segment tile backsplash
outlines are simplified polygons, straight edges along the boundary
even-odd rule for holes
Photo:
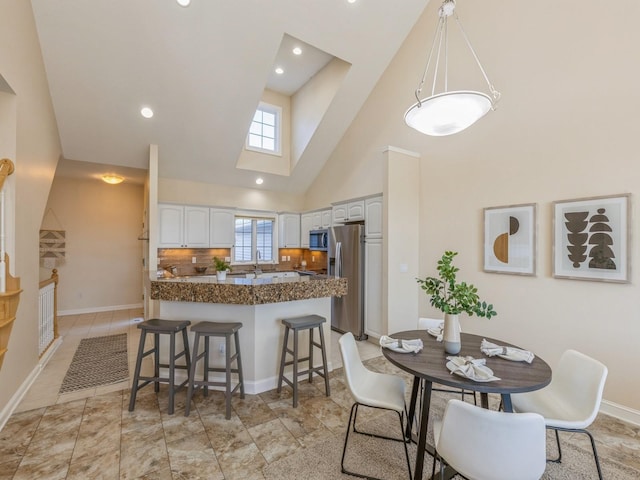
[[[208,267],[204,274],[212,274],[216,272],[212,260],[214,256],[222,258],[231,256],[231,249],[193,249],[177,248],[175,249],[158,249],[159,269],[171,266],[176,267],[176,274],[180,276],[185,275],[197,275],[195,267]],[[313,270],[319,273],[326,273],[327,252],[313,251],[302,249],[289,248],[278,250],[278,257],[279,263],[272,265],[261,265],[263,270],[289,271],[298,269]],[[233,266],[234,271],[252,270],[253,266],[247,265]],[[306,263],[306,267],[302,267],[303,259]]]

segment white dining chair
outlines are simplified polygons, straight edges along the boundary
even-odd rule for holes
[[[431,476],[435,473],[435,459],[440,460],[440,477],[444,478],[445,465],[450,466],[469,480],[538,480],[544,472],[546,465],[546,438],[544,417],[533,413],[520,414],[489,410],[452,398],[447,404],[442,420],[436,420],[433,427],[436,452]]]
[[[405,400],[405,383],[403,379],[395,375],[379,373],[368,370],[362,363],[353,334],[349,332],[341,336],[338,342],[342,358],[345,380],[354,402],[352,406],[343,448],[341,463],[341,469],[343,473],[363,478],[374,478],[369,476],[345,470],[344,463],[351,426],[353,425],[353,432],[374,437],[403,442],[408,469],[409,479],[412,479],[411,468],[407,446],[408,440],[404,436],[404,421],[406,409]],[[400,424],[400,438],[396,438],[358,431],[356,427],[357,410],[360,405],[376,408],[395,411],[398,415]]]
[[[423,330],[433,329],[441,327],[443,323],[442,319],[431,318],[425,317],[420,317],[418,320],[418,329]],[[446,388],[438,387],[432,387],[432,391],[436,391],[448,393],[460,394],[463,401],[465,400],[465,395],[473,395],[474,404],[477,405],[477,400],[476,396],[475,391],[467,391],[463,389]]]
[[[558,431],[576,432],[583,433],[589,436],[599,477],[602,480],[602,473],[593,434],[586,430],[594,421],[599,410],[608,370],[604,364],[586,355],[574,350],[567,350],[562,354],[557,367],[554,371],[551,383],[546,387],[536,391],[511,395],[513,409],[517,412],[533,412],[541,414],[545,418],[546,427],[555,431],[556,440],[558,451],[558,458],[549,460],[560,464],[562,457]]]

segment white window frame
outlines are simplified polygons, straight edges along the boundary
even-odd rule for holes
[[[250,132],[247,133],[245,144],[245,149],[251,151],[277,156],[281,156],[282,152],[282,108],[278,106],[261,101],[255,112],[261,111],[270,113],[275,116],[275,123],[274,128],[275,132],[274,143],[275,149],[271,150],[259,147],[251,146],[249,142]],[[254,124],[253,117],[250,125]]]
[[[257,262],[258,265],[277,264],[279,252],[278,247],[278,230],[277,215],[265,215],[264,213],[248,212],[238,212],[234,217],[234,245],[231,252],[232,265],[256,265],[257,236],[257,225],[256,221],[261,220],[267,220],[272,222],[272,243],[271,247],[272,251],[272,260],[261,260]],[[248,219],[252,220],[251,251],[251,259],[247,261],[235,261],[235,224],[237,218]]]

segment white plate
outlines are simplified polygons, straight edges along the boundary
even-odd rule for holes
[[[488,382],[496,380],[499,380],[499,378],[495,377],[490,369],[492,378],[484,379],[472,379],[466,376],[464,373],[457,369],[457,367],[452,361],[448,361],[446,364],[447,369],[452,372],[452,373],[472,381],[480,383],[484,382]]]

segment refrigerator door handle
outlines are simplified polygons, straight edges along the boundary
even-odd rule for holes
[[[341,242],[336,242],[335,261],[335,278],[339,278],[342,277],[342,246]]]

